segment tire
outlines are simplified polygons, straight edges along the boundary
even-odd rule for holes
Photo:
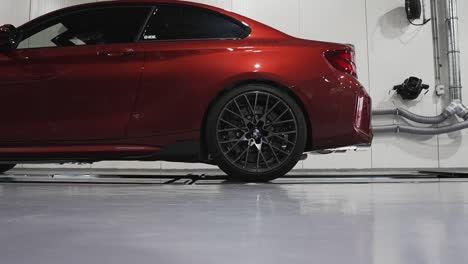
[[[248,182],[267,182],[283,176],[289,172],[299,161],[305,149],[307,140],[307,125],[303,111],[291,95],[281,89],[261,84],[250,84],[230,90],[216,101],[208,115],[205,139],[210,153],[216,164],[232,179]]]
[[[0,174],[2,174],[12,169],[17,165],[15,164],[0,164]]]

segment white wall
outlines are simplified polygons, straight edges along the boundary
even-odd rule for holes
[[[18,25],[27,21],[30,17],[30,0],[10,0],[6,1],[2,1],[2,4],[0,8],[0,24],[4,24],[7,23],[11,24]]]
[[[433,95],[433,90],[417,102],[406,103],[388,92],[392,87],[411,75],[420,77],[433,86],[434,78],[431,23],[421,27],[410,26],[404,16],[403,0],[331,0],[325,1],[306,0],[197,0],[201,2],[217,6],[254,18],[292,35],[304,38],[356,44],[360,80],[369,90],[373,98],[375,108],[395,105],[404,107],[422,115],[434,115],[440,112],[444,100]],[[468,131],[437,137],[425,137],[398,135],[376,135],[372,151],[328,156],[312,156],[297,167],[306,169],[323,168],[411,168],[468,167],[468,146],[464,141],[468,140]],[[76,0],[3,0],[0,9],[0,23],[20,23],[52,10],[70,5],[96,1]],[[90,165],[97,168],[158,168],[169,169],[214,168],[210,166],[161,162],[151,163],[106,162]],[[468,62],[468,40],[465,33],[468,28],[468,5],[465,1],[459,0],[460,4],[461,29],[463,56],[462,62]],[[376,120],[375,124],[385,124],[402,122],[390,117]],[[464,65],[464,76],[468,76],[468,66]],[[468,101],[468,91],[463,94]]]

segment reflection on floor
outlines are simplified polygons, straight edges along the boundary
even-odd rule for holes
[[[96,176],[33,176],[4,176],[0,188],[0,263],[81,263],[220,263],[224,264],[255,263],[351,263],[362,264],[390,263],[468,263],[468,182],[462,179],[392,177],[312,178],[300,177],[277,180],[272,184],[239,184],[216,179],[199,179],[189,186],[191,179],[180,179],[171,184],[153,184],[164,182],[169,179],[133,179],[130,185],[124,177],[120,185],[99,181],[107,179]],[[49,179],[56,183],[25,183],[20,179]],[[66,183],[70,178],[83,179],[82,184]]]
[[[16,169],[10,172],[6,175],[0,175],[0,182],[46,183],[88,183],[97,184],[101,183],[118,184],[218,184],[233,183],[228,181],[226,176],[219,170],[175,170],[161,171],[157,170],[121,169],[117,170],[113,169],[53,169]],[[294,183],[298,184],[307,183],[384,183],[388,182],[392,183],[401,182],[435,182],[451,180],[459,180],[468,179],[468,171],[454,171],[450,172],[444,171],[426,171],[424,172],[416,170],[411,171],[405,170],[339,170],[335,171],[325,170],[295,170],[290,173],[284,178],[274,181],[273,184],[279,184]]]

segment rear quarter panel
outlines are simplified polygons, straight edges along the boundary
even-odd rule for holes
[[[302,102],[313,128],[312,137],[317,146],[330,145],[339,133],[346,135],[346,129],[335,129],[342,123],[351,124],[355,113],[342,112],[343,108],[354,109],[356,87],[348,89],[338,82],[340,76],[325,60],[323,54],[326,49],[343,48],[343,45],[334,45],[318,42],[305,42],[298,39],[279,39],[216,41],[162,42],[142,43],[146,52],[145,65],[135,111],[130,121],[128,131],[129,137],[154,137],[163,139],[165,135],[189,133],[201,130],[203,119],[210,104],[223,90],[231,88],[244,81],[267,81],[274,82],[292,90]],[[155,142],[162,146],[170,142]]]

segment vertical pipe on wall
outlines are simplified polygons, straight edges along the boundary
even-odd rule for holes
[[[458,9],[457,0],[446,0],[446,20],[447,28],[448,50],[448,62],[449,80],[450,98],[452,102],[462,102],[462,87],[461,78],[460,55],[459,40],[458,36],[459,32],[459,28]]]
[[[440,46],[440,36],[438,19],[439,13],[438,5],[437,0],[431,0],[430,4],[431,6],[431,10],[433,38],[434,57],[435,77],[435,82],[436,86],[441,84],[441,67]]]

